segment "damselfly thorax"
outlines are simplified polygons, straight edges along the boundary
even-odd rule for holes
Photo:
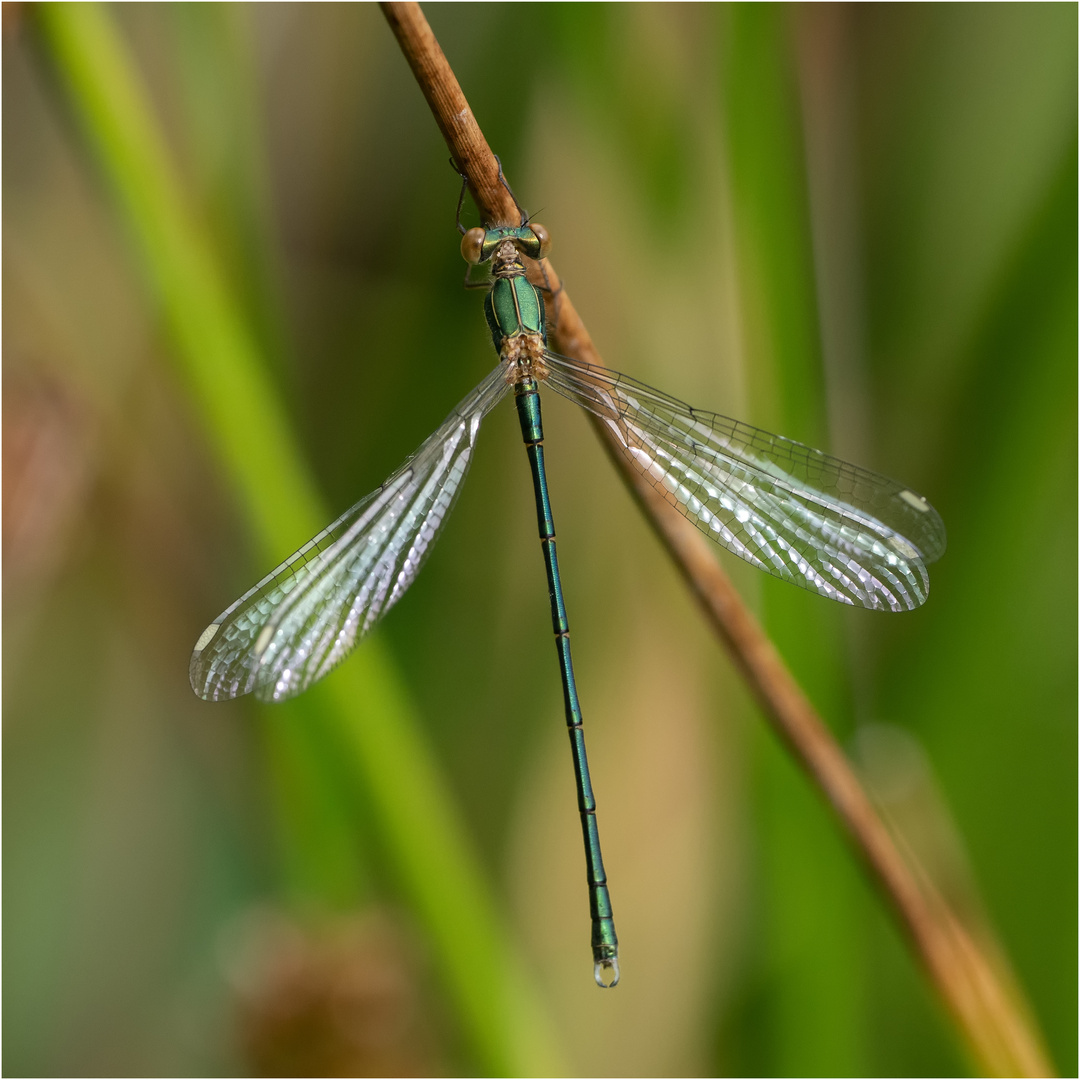
[[[493,281],[485,299],[485,313],[496,350],[503,361],[509,385],[520,387],[532,381],[543,382],[549,373],[544,360],[546,345],[546,310],[542,291],[528,280],[523,256],[538,261],[545,257],[550,249],[550,237],[542,225],[532,223],[518,227],[507,227],[489,230],[478,228],[468,230],[463,236],[461,246],[463,256],[472,266],[490,261]]]

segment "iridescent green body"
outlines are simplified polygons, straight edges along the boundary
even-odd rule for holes
[[[523,276],[496,279],[485,299],[485,314],[497,349],[501,350],[503,339],[523,335],[535,335],[546,340],[546,330],[543,299],[535,287]]]
[[[592,929],[592,947],[596,982],[603,987],[615,986],[619,977],[617,940],[598,833],[595,802],[585,746],[582,715],[573,668],[568,623],[557,556],[554,524],[544,459],[542,418],[537,378],[544,378],[542,353],[546,345],[546,321],[544,299],[539,289],[528,281],[522,257],[542,258],[542,241],[529,226],[486,230],[481,241],[478,229],[472,239],[471,262],[492,262],[493,284],[485,299],[485,312],[496,349],[507,366],[507,376],[514,384],[519,420],[530,463],[536,502],[539,534],[545,562],[566,719],[571,746],[586,859]]]

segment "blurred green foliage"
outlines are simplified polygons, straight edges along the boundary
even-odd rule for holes
[[[578,415],[558,401],[547,409],[549,467],[625,977],[614,995],[591,986],[578,829],[525,462],[511,409],[493,413],[454,517],[419,581],[370,642],[309,701],[281,710],[197,702],[185,680],[190,647],[210,617],[308,536],[307,474],[332,513],[376,486],[493,364],[476,294],[463,294],[446,150],[375,6],[128,5],[107,10],[140,74],[134,105],[160,126],[178,184],[271,399],[283,403],[280,435],[248,397],[216,416],[176,357],[202,341],[181,267],[140,247],[132,210],[162,186],[149,176],[118,201],[59,53],[31,7],[4,10],[5,1072],[27,1076],[269,1072],[545,1072],[551,1042],[573,1075],[947,1075],[969,1068],[921,975],[818,800],[767,732]],[[427,15],[519,197],[553,232],[556,264],[607,362],[685,399],[807,440],[907,481],[934,500],[951,533],[926,608],[904,618],[845,611],[732,566],[796,673],[864,770],[889,816],[965,918],[1004,947],[1063,1074],[1076,1073],[1076,7],[1069,5],[566,5],[434,5]],[[516,1031],[483,1008],[500,958],[537,1030]],[[416,784],[372,776],[380,750],[413,734]],[[447,859],[460,832],[462,872],[423,876],[422,849]],[[236,379],[229,353],[207,357],[206,378]],[[237,470],[264,475],[257,509]],[[499,954],[505,923],[524,959]]]

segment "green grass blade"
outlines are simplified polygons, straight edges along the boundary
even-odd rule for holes
[[[825,446],[824,399],[809,203],[794,62],[794,29],[791,9],[781,5],[734,4],[728,12],[723,100],[742,319],[755,422],[818,446]],[[761,787],[765,906],[767,911],[766,962],[776,972],[765,1007],[769,1032],[765,1060],[746,1062],[744,1068],[771,1074],[859,1075],[865,1073],[863,967],[859,952],[860,888],[848,854],[826,808],[773,738],[759,740],[757,765]],[[764,624],[799,682],[834,727],[848,715],[839,613],[771,579],[761,583]]]
[[[320,527],[327,518],[311,483],[282,405],[267,375],[255,340],[231,293],[208,236],[189,209],[128,53],[105,10],[96,4],[44,4],[37,11],[40,29],[75,113],[117,203],[154,297],[174,339],[173,358],[203,421],[207,435],[243,503],[253,534],[267,560],[278,558]],[[462,1022],[466,1040],[482,1068],[501,1075],[552,1074],[559,1070],[546,1020],[398,674],[388,655],[375,639],[317,692],[308,710],[321,717],[335,743],[350,750],[349,767],[369,790],[376,819],[406,895],[428,931],[437,963]],[[287,740],[295,724],[276,725]]]

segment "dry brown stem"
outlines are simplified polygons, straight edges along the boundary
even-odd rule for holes
[[[846,834],[899,919],[900,924],[973,1055],[987,1074],[1003,1076],[1053,1076],[1039,1036],[1006,970],[990,962],[923,872],[906,862],[847,759],[716,560],[714,550],[697,529],[679,514],[619,449],[604,425],[594,419],[595,429],[715,630],[721,637],[772,726],[835,811]],[[446,140],[456,165],[466,177],[480,213],[489,224],[517,224],[518,216],[512,200],[498,180],[497,165],[456,79],[417,3],[383,3],[383,9]],[[559,293],[558,326],[552,333],[561,352],[592,365],[604,366],[566,291]],[[560,279],[548,261],[543,268],[548,286],[558,291]]]

